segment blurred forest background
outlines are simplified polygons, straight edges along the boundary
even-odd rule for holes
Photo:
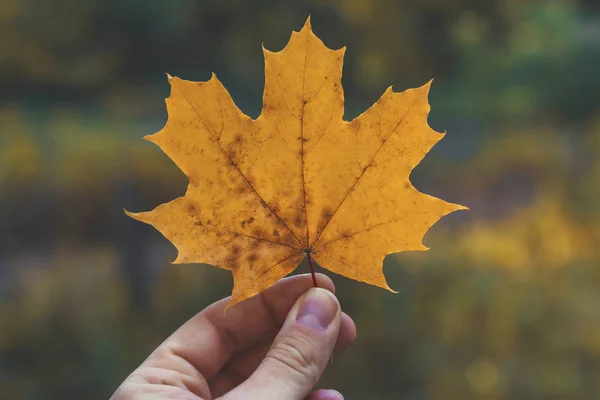
[[[170,265],[176,250],[156,231],[123,215],[123,208],[145,211],[184,193],[187,179],[158,148],[141,137],[158,131],[167,119],[163,100],[170,90],[164,72],[187,79],[206,80],[214,70],[243,111],[258,116],[264,79],[261,46],[278,51],[311,14],[313,29],[330,48],[347,47],[343,80],[346,96],[346,120],[368,108],[390,84],[397,90],[420,86],[433,77],[431,127],[449,132],[411,176],[417,189],[472,208],[441,220],[425,238],[430,252],[400,254],[386,258],[385,271],[396,294],[334,276],[343,308],[356,319],[358,340],[346,353],[335,357],[320,385],[338,389],[349,399],[600,399],[600,63],[600,6],[597,0],[298,0],[253,2],[240,0],[50,0],[1,0],[0,15],[0,397],[7,400],[52,399],[107,399],[121,382],[170,332],[206,305],[230,293],[232,282],[228,272],[204,265]]]

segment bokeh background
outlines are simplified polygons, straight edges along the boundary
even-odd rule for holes
[[[334,276],[343,308],[356,318],[359,335],[354,346],[334,359],[319,386],[337,388],[349,399],[600,399],[600,39],[600,6],[596,0],[290,0],[286,1],[200,0],[155,1],[145,0],[1,0],[0,7],[0,398],[9,400],[50,399],[107,399],[118,385],[170,332],[205,306],[230,293],[232,281],[228,273],[205,265],[170,265],[176,250],[156,231],[123,215],[123,208],[145,211],[184,193],[187,179],[158,148],[141,138],[160,129],[167,119],[163,100],[170,90],[164,72],[191,80],[206,80],[214,70],[242,109],[253,117],[259,113],[264,79],[261,45],[278,51],[311,14],[313,28],[330,48],[347,47],[343,79],[346,95],[346,119],[353,118],[375,101],[389,84],[397,90],[419,86],[433,78],[430,125],[448,133],[411,175],[417,189],[472,208],[445,218],[425,236],[430,252],[388,256],[384,269],[396,294]]]

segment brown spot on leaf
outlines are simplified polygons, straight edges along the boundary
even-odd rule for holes
[[[194,176],[189,176],[188,179],[189,185],[195,187],[199,186],[199,182],[197,178]]]
[[[237,258],[233,259],[232,259],[227,263],[229,267],[232,271],[238,270],[240,267],[239,259]]]
[[[261,238],[263,237],[263,233],[260,228],[256,227],[258,228],[256,228],[252,230],[252,234],[254,237]]]
[[[246,193],[249,189],[248,185],[246,183],[242,183],[242,184],[237,185],[235,189],[235,193],[239,195]]]
[[[329,207],[328,209],[327,207],[323,209],[321,214],[322,218],[327,219],[331,218],[332,214],[333,216],[333,212]]]
[[[280,236],[280,234],[278,230],[276,229],[274,229],[273,232],[273,236],[278,237]]]
[[[298,211],[294,217],[292,222],[295,227],[300,228],[303,226],[304,219],[303,218],[303,214],[299,212]]]
[[[241,221],[241,226],[242,228],[246,228],[246,225],[250,225],[256,220],[252,217],[251,217],[247,220],[245,220]]]

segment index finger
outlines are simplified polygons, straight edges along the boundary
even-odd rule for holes
[[[223,299],[211,305],[189,320],[156,349],[144,363],[145,366],[166,368],[179,371],[186,366],[177,365],[188,362],[210,382],[232,356],[274,336],[297,299],[313,285],[311,276],[307,274],[285,278],[259,294],[230,308],[224,313],[230,298]],[[322,274],[317,274],[318,286],[334,292],[334,285],[330,278]]]

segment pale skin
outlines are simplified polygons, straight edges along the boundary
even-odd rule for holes
[[[221,300],[204,309],[183,325],[164,342],[124,381],[110,400],[160,400],[165,399],[188,400],[241,400],[250,399],[279,400],[341,400],[343,396],[334,390],[313,390],[335,351],[343,350],[352,343],[356,335],[356,327],[351,318],[341,311],[339,303],[334,294],[334,285],[328,277],[317,273],[318,288],[313,288],[313,282],[310,275],[300,275],[284,279],[265,291],[224,311],[229,299]]]

